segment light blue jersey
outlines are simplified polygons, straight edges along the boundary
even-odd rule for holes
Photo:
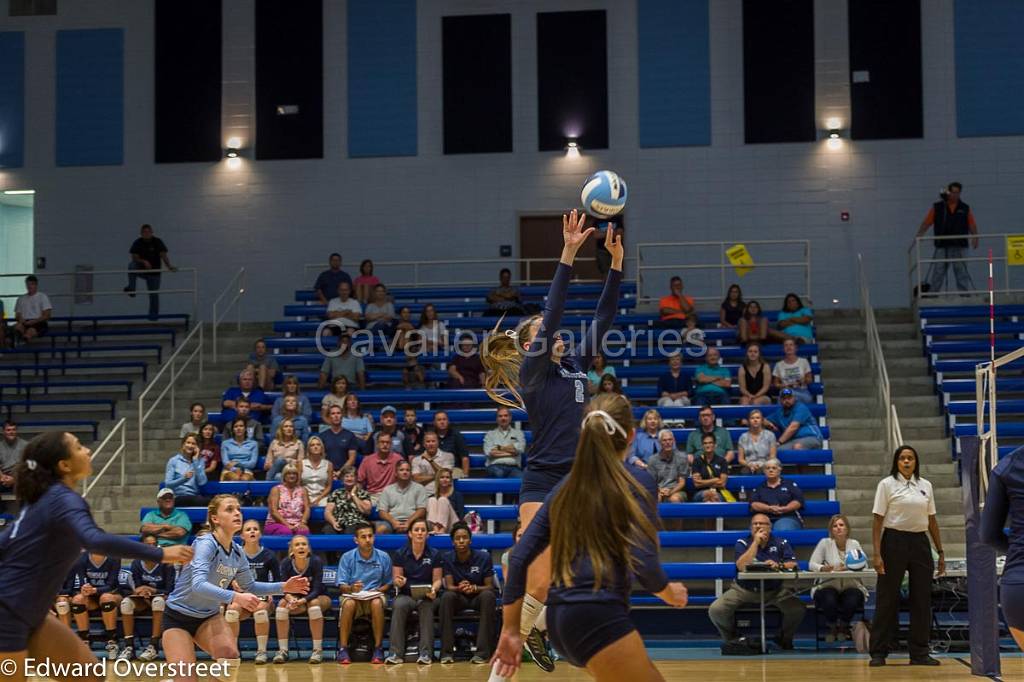
[[[231,588],[232,581],[236,581],[242,591],[262,596],[283,593],[283,583],[264,583],[255,581],[250,570],[249,563],[241,547],[232,542],[229,551],[225,550],[211,533],[195,539],[192,545],[195,553],[192,561],[183,567],[167,602],[168,607],[182,614],[198,618],[206,618],[219,614],[219,605],[230,603],[236,593]]]

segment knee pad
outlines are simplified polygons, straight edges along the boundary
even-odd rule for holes
[[[288,620],[290,615],[289,609],[282,607],[278,606],[275,611],[275,618],[278,620]]]
[[[56,602],[55,606],[56,612],[60,615],[68,615],[71,611],[71,605],[66,601]]]
[[[87,610],[86,604],[74,603],[71,606],[71,612],[74,614],[78,614],[85,613]]]
[[[102,603],[100,607],[101,611],[105,613],[113,611],[117,608],[117,603],[113,601],[107,601]]]
[[[226,622],[231,624],[238,623],[240,618],[239,610],[232,608],[227,608],[224,614],[224,618]]]
[[[151,608],[153,612],[162,612],[165,610],[166,602],[163,596],[154,596],[151,601]]]
[[[120,603],[120,611],[122,615],[132,615],[134,612],[134,604],[131,598],[125,596]]]
[[[318,620],[323,618],[322,608],[318,605],[314,605],[307,608],[307,615],[309,620]]]
[[[259,609],[253,613],[253,618],[256,623],[269,623],[269,615],[268,610],[264,609]]]

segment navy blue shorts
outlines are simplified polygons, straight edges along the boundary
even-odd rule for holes
[[[181,629],[187,631],[191,637],[194,637],[199,628],[208,620],[217,616],[199,617],[194,617],[179,612],[169,607],[165,607],[162,629],[165,632],[171,629]]]
[[[0,602],[0,652],[13,652],[28,650],[28,641],[35,628],[25,622],[2,602]]]
[[[541,503],[554,488],[571,470],[571,465],[564,468],[544,469],[533,469],[528,465],[522,475],[520,493],[519,504],[533,502]]]
[[[585,667],[589,660],[603,649],[636,630],[628,614],[628,609],[624,604],[589,602],[548,605],[546,615],[549,639],[555,650],[571,664],[578,667]]]
[[[1002,584],[1000,590],[1000,598],[1001,606],[1005,620],[1008,626],[1020,630],[1024,630],[1024,584]]]

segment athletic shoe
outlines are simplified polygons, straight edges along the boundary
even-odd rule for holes
[[[148,662],[155,660],[158,656],[158,653],[154,645],[150,644],[139,654],[139,659],[143,661]]]
[[[126,646],[118,653],[117,658],[119,660],[125,660],[130,661],[136,659],[136,653],[133,647]]]
[[[432,665],[432,655],[424,653],[418,657],[417,662],[420,665]]]
[[[275,655],[273,659],[273,664],[283,664],[288,662],[289,656],[288,652],[284,650],[279,650]]]
[[[440,661],[441,664],[454,664],[454,656],[451,654],[445,654],[441,656]]]
[[[914,658],[910,659],[910,665],[935,666],[941,665],[940,661],[930,656],[926,656],[922,658]]]
[[[399,664],[404,663],[404,659],[396,654],[392,653],[386,658],[384,662],[389,665],[395,665]]]
[[[480,665],[489,663],[489,659],[483,657],[478,654],[473,656],[470,660],[471,664]]]
[[[375,648],[372,655],[371,664],[384,664],[384,654],[382,648]]]
[[[351,663],[351,660],[347,651],[346,647],[338,647],[336,654],[336,662],[343,665],[347,665]]]
[[[309,660],[308,658],[308,663],[314,665],[318,665],[322,663],[323,657],[323,653],[321,649],[314,649],[311,654]]]
[[[119,650],[117,643],[112,640],[107,642],[105,649],[107,654],[107,660],[114,660],[118,658]]]
[[[267,664],[268,660],[267,651],[257,651],[254,660],[254,665],[263,665]]]
[[[886,659],[883,657],[872,657],[869,663],[869,667],[878,667],[886,665]]]
[[[536,665],[544,671],[549,673],[555,671],[555,664],[548,651],[546,635],[535,626],[531,630],[524,643],[524,648],[528,650]]]

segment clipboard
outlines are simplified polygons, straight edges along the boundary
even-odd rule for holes
[[[432,585],[426,584],[422,584],[418,585],[411,585],[409,586],[411,597],[417,601],[424,598],[427,593],[432,589]]]

